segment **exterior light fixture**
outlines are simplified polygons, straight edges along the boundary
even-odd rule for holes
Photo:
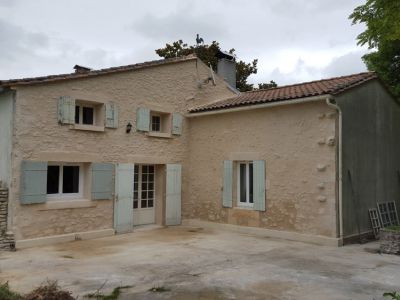
[[[126,133],[130,133],[132,128],[132,125],[129,121],[128,124],[126,126]]]

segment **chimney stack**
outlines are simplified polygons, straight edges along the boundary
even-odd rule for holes
[[[90,68],[78,65],[75,65],[73,68],[75,69],[75,73],[86,73],[91,71],[91,69]]]
[[[221,51],[220,50],[217,54],[218,61],[217,66],[217,74],[223,78],[230,86],[236,89],[236,67],[235,56],[229,53]]]

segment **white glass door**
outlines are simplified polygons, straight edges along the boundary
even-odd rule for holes
[[[133,225],[139,225],[150,224],[155,223],[155,165],[135,165],[134,171],[134,175],[133,212]]]

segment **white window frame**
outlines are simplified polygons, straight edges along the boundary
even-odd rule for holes
[[[96,105],[84,103],[80,103],[79,101],[74,105],[79,107],[79,115],[78,120],[79,118],[79,123],[75,123],[75,124],[80,125],[92,126],[96,126]],[[93,123],[91,124],[83,124],[83,107],[93,108]]]
[[[77,199],[83,199],[84,174],[83,169],[84,167],[82,163],[64,163],[66,162],[58,163],[50,163],[49,161],[48,166],[59,166],[59,186],[58,184],[59,189],[59,193],[55,194],[47,194],[47,200],[56,200]],[[62,193],[63,177],[63,167],[66,166],[79,166],[79,180],[78,193]]]
[[[250,173],[250,169],[249,165],[254,163],[252,162],[254,161],[238,161],[237,164],[237,206],[240,207],[245,207],[250,208],[254,207],[254,194],[253,197],[253,203],[250,202],[250,176],[249,171]],[[241,202],[240,199],[241,192],[240,181],[240,166],[244,164],[245,166],[246,164],[246,202]],[[253,180],[254,182],[254,177]]]
[[[151,117],[150,124],[150,131],[153,132],[159,132],[159,133],[163,132],[162,123],[163,119],[162,121],[162,117],[161,115],[156,113],[152,113],[150,117]],[[158,117],[159,119],[159,130],[157,131],[153,130],[153,117]]]

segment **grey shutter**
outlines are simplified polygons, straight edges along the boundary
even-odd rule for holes
[[[114,164],[108,163],[92,163],[92,173],[91,188],[92,200],[112,199],[114,188],[113,176],[114,172]]]
[[[140,107],[137,109],[136,120],[136,127],[138,131],[141,131],[148,132],[150,127],[150,109],[142,107]]]
[[[226,160],[225,162],[224,160],[223,189],[223,207],[232,207],[232,191],[233,185],[232,187],[233,175],[233,161]]]
[[[181,224],[181,164],[167,164],[166,169],[167,169],[166,178],[166,225],[177,225]]]
[[[58,122],[62,124],[74,124],[75,122],[75,99],[72,98],[67,96],[61,96],[58,100]]]
[[[172,134],[175,135],[181,135],[182,133],[183,116],[179,113],[173,113],[172,120],[172,125],[173,123],[172,130]]]
[[[116,104],[112,103],[109,103],[105,104],[105,112],[106,118],[105,127],[110,128],[118,128],[118,108]]]
[[[255,160],[257,161],[253,161],[253,194],[254,206],[254,210],[263,211],[265,211],[265,161],[263,160]]]
[[[47,194],[47,162],[23,161],[21,165],[21,171],[20,194],[20,200],[21,204],[27,204],[42,203],[46,202]]]

